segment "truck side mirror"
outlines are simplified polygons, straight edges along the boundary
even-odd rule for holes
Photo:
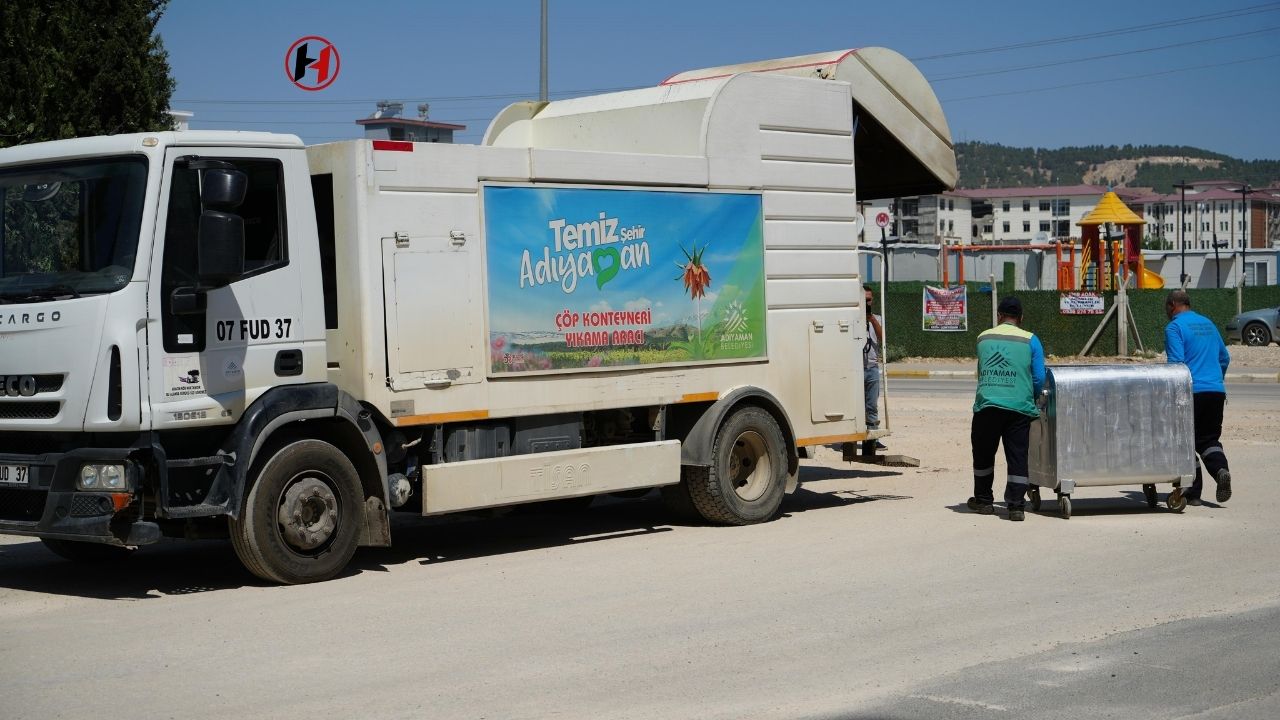
[[[225,209],[231,209],[240,205],[243,201],[247,192],[248,179],[246,174],[232,168],[211,168],[204,171],[202,179],[201,192],[201,202],[206,208]]]
[[[225,285],[244,273],[244,220],[232,211],[243,202],[247,191],[248,179],[244,173],[231,168],[211,168],[203,171],[201,190],[201,201],[204,208],[199,220],[197,269],[201,284],[215,287]]]
[[[216,287],[225,285],[244,273],[244,248],[245,236],[243,219],[236,214],[217,210],[206,210],[201,213],[199,224],[197,269],[201,284]]]

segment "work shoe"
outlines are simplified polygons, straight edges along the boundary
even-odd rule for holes
[[[1221,468],[1216,475],[1217,486],[1216,493],[1216,499],[1218,503],[1224,503],[1231,498],[1232,494],[1231,485],[1231,474],[1228,468]]]
[[[1202,506],[1202,500],[1197,497],[1193,498],[1187,498],[1186,500],[1188,505],[1193,506]]]
[[[988,515],[994,514],[994,504],[983,502],[974,497],[970,497],[967,501],[966,506],[972,511],[979,514]]]
[[[1023,509],[1014,508],[1009,510],[1009,521],[1024,521],[1025,517],[1025,513]]]

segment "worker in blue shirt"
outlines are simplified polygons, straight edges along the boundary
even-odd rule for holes
[[[1021,328],[1024,308],[1018,298],[1010,296],[1000,301],[997,308],[998,326],[980,333],[977,344],[978,364],[978,382],[971,429],[971,443],[973,459],[974,494],[967,502],[968,508],[980,514],[994,514],[994,497],[993,493],[995,454],[1002,441],[1007,467],[1007,479],[1004,495],[1011,521],[1023,521],[1025,516],[1025,500],[1028,487],[1028,451],[1030,423],[1040,415],[1035,400],[1043,388],[1046,374],[1043,346],[1034,334]]]
[[[1226,398],[1224,376],[1231,360],[1218,328],[1208,319],[1192,310],[1190,296],[1185,290],[1174,290],[1166,297],[1165,310],[1170,321],[1165,329],[1165,344],[1168,363],[1185,363],[1192,376],[1194,431],[1195,450],[1204,466],[1217,482],[1216,501],[1224,504],[1232,495],[1230,470],[1220,439]],[[1189,492],[1183,491],[1189,505],[1200,505],[1203,481],[1199,462],[1194,482]]]

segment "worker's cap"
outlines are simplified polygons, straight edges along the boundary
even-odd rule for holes
[[[1021,301],[1016,297],[1010,296],[1000,300],[997,310],[1000,315],[1019,318],[1023,316],[1023,307]]]

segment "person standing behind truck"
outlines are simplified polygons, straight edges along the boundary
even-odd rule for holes
[[[867,340],[863,349],[864,388],[866,424],[869,431],[879,429],[879,402],[881,377],[880,368],[884,339],[883,318],[872,312],[874,304],[874,294],[870,288],[864,288],[866,317],[867,321]],[[862,442],[862,452],[864,456],[874,455],[877,449],[888,449],[876,439],[867,439]]]
[[[1028,478],[1028,451],[1030,422],[1040,414],[1035,400],[1044,385],[1046,373],[1043,346],[1034,334],[1021,328],[1024,308],[1018,298],[1011,296],[1000,301],[997,308],[998,326],[980,333],[977,343],[978,381],[971,428],[971,443],[973,459],[974,494],[967,502],[968,508],[980,514],[994,514],[993,480],[996,450],[1003,441],[1007,470],[1005,498],[1010,521],[1023,521]]]
[[[1220,439],[1226,397],[1224,376],[1230,362],[1230,356],[1220,333],[1212,321],[1191,310],[1191,298],[1185,290],[1174,290],[1166,297],[1165,310],[1170,321],[1165,329],[1165,344],[1168,363],[1184,363],[1192,374],[1194,434],[1195,449],[1200,458],[1192,488],[1184,494],[1189,504],[1200,505],[1203,486],[1201,462],[1217,482],[1216,498],[1218,503],[1224,503],[1232,496],[1231,475]]]

